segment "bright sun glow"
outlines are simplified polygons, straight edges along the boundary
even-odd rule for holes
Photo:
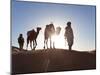
[[[63,31],[62,29],[59,35],[54,35],[53,34],[52,39],[55,43],[55,48],[61,48],[65,49],[66,48],[65,44],[64,33],[63,35]]]

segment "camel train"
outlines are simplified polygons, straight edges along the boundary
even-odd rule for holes
[[[44,32],[44,49],[48,48],[47,49],[49,48],[52,49],[56,48],[55,47],[55,43],[52,39],[52,36],[56,35],[56,36],[60,34],[61,28],[62,27],[56,27],[56,30],[53,23],[49,23],[51,24],[46,25]],[[27,32],[27,42],[26,51],[28,48],[29,42],[30,44],[30,46],[31,50],[35,50],[35,49],[37,45],[37,38],[41,29],[43,29],[41,27],[37,27],[37,31],[36,31],[33,29]],[[65,35],[64,33],[65,41],[69,42],[68,43],[69,49],[70,51],[73,44],[73,41],[74,37],[72,28],[71,27],[71,22],[67,22],[67,25],[65,29]],[[25,42],[21,43],[19,41],[20,41],[23,39],[21,38],[25,39],[22,37],[18,37],[21,39],[19,40],[18,41],[20,48],[22,49],[23,47],[22,46],[24,45],[20,45],[24,43]],[[50,47],[48,47],[48,40],[50,44]],[[20,35],[22,36],[22,34]]]
[[[48,50],[48,41],[50,38],[50,48],[55,48],[54,41],[52,41],[51,37],[56,34],[59,35],[61,30],[61,28],[59,27],[56,28],[57,30],[55,32],[55,27],[54,27],[53,23],[46,25],[44,33],[44,49],[46,49],[47,48]],[[35,49],[37,45],[37,40],[36,42],[37,38],[37,37],[39,33],[42,28],[38,27],[37,26],[37,31],[36,31],[33,29],[27,32],[27,42],[26,51],[28,48],[28,46],[30,42],[30,46],[31,50],[35,50]],[[33,41],[33,45],[32,44]],[[33,48],[31,47],[33,46]]]

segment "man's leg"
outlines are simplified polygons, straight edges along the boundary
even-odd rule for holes
[[[73,46],[69,45],[69,51],[73,50],[70,48]]]
[[[22,50],[24,45],[22,42]]]

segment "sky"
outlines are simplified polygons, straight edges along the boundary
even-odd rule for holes
[[[74,35],[74,43],[72,49],[74,50],[83,51],[87,51],[94,50],[95,48],[95,40],[96,36],[95,32],[96,22],[96,7],[94,6],[85,5],[81,5],[63,4],[49,3],[31,2],[24,2],[12,0],[12,9],[11,13],[12,21],[12,40],[11,39],[12,46],[14,46],[18,47],[18,43],[17,39],[20,33],[22,33],[25,40],[24,48],[26,48],[26,45],[27,31],[34,29],[36,30],[37,27],[41,27],[42,29],[39,34],[37,38],[37,45],[36,49],[43,49],[44,43],[44,29],[46,25],[51,23],[52,21],[55,27],[60,26],[62,28],[59,36],[56,36],[56,39],[52,39],[55,40],[55,47],[57,48],[61,48],[68,49],[67,43],[65,47],[65,44],[64,35],[66,24],[69,21],[71,21],[72,25],[72,27]]]

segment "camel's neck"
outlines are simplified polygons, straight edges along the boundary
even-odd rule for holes
[[[37,31],[36,36],[37,37],[39,33],[39,31]]]

